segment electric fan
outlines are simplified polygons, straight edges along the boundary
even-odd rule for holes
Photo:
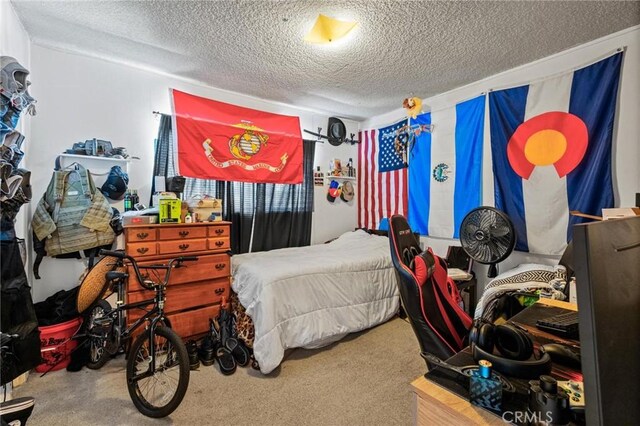
[[[505,213],[492,207],[482,206],[470,211],[463,220],[460,229],[460,241],[465,252],[472,258],[481,264],[489,264],[488,278],[494,278],[497,274],[497,264],[507,258],[514,248],[516,239],[512,222]]]

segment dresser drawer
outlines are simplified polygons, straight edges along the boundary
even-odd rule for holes
[[[171,227],[166,229],[162,228],[158,230],[159,235],[158,238],[160,240],[178,240],[190,238],[207,238],[207,226],[185,226],[183,227]]]
[[[156,238],[156,229],[150,228],[137,227],[130,229],[126,229],[126,241],[131,242],[154,241]]]
[[[169,283],[169,287],[194,282],[212,280],[218,278],[225,278],[227,281],[230,274],[230,257],[226,254],[219,254],[217,255],[208,255],[198,256],[198,261],[185,262],[182,268],[172,270]],[[136,278],[131,266],[129,266],[129,271],[128,292],[138,291],[143,289]],[[161,259],[163,260],[141,262],[141,265],[160,264],[165,264],[171,259]],[[152,270],[146,270],[142,269],[141,273],[149,272],[151,278],[155,280]],[[163,278],[164,271],[158,271]]]
[[[164,308],[166,313],[178,312],[187,309],[195,308],[221,302],[222,296],[229,300],[229,280],[224,278],[223,279],[213,280],[187,284],[179,286],[168,286],[166,293],[166,299]],[[128,303],[133,303],[154,298],[155,291],[148,290],[128,293]],[[143,315],[143,311],[139,310],[131,310],[130,321],[137,319]]]
[[[209,238],[208,241],[208,248],[211,250],[218,250],[229,249],[230,247],[230,239],[228,238]]]
[[[139,257],[150,256],[157,254],[157,247],[155,241],[149,241],[151,242],[129,243],[126,246],[126,253],[135,258]]]
[[[185,240],[179,240],[163,241],[159,243],[159,254],[174,254],[179,255],[183,253],[186,255],[193,252],[207,250],[207,239],[187,239]]]
[[[216,225],[212,225],[208,227],[208,236],[211,237],[226,237],[230,236],[230,229],[229,225],[222,225],[214,226]]]
[[[218,317],[220,309],[220,304],[207,306],[175,313],[164,314],[171,324],[171,328],[184,340],[192,336],[206,334],[209,330],[209,319]],[[143,316],[143,312],[139,310],[132,310],[127,315],[127,327]],[[143,324],[132,333],[134,339],[145,330],[145,325]]]
[[[218,317],[220,305],[214,305],[206,307],[178,313],[167,315],[173,329],[178,335],[184,339],[196,335],[207,333],[209,329],[209,319]]]

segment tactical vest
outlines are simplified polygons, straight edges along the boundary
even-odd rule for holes
[[[55,170],[46,192],[38,204],[32,219],[32,228],[37,238],[45,241],[46,252],[50,256],[54,256],[102,246],[113,243],[115,235],[110,225],[112,210],[107,200],[96,188],[90,173],[83,167],[76,163],[71,166],[61,170]]]

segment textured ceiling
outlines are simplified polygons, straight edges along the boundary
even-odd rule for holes
[[[221,1],[203,2],[181,1],[43,1],[14,1],[15,9],[32,39],[37,44],[128,62],[203,82],[212,86],[268,99],[311,108],[354,119],[369,117],[399,107],[403,98],[410,95],[429,97],[640,23],[640,2],[603,1],[599,2],[527,2],[331,1]],[[306,44],[302,40],[318,13],[355,20],[360,24],[347,40],[324,46]]]

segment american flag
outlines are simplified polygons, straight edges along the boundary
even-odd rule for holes
[[[358,227],[377,229],[382,218],[397,214],[406,215],[408,202],[407,191],[407,167],[388,172],[379,172],[379,159],[377,155],[376,129],[361,131],[359,135],[358,156]]]
[[[379,145],[380,149],[378,157],[379,171],[384,172],[400,169],[406,166],[401,154],[396,151],[394,143],[396,139],[398,130],[407,125],[407,121],[406,119],[389,126],[379,129]]]

